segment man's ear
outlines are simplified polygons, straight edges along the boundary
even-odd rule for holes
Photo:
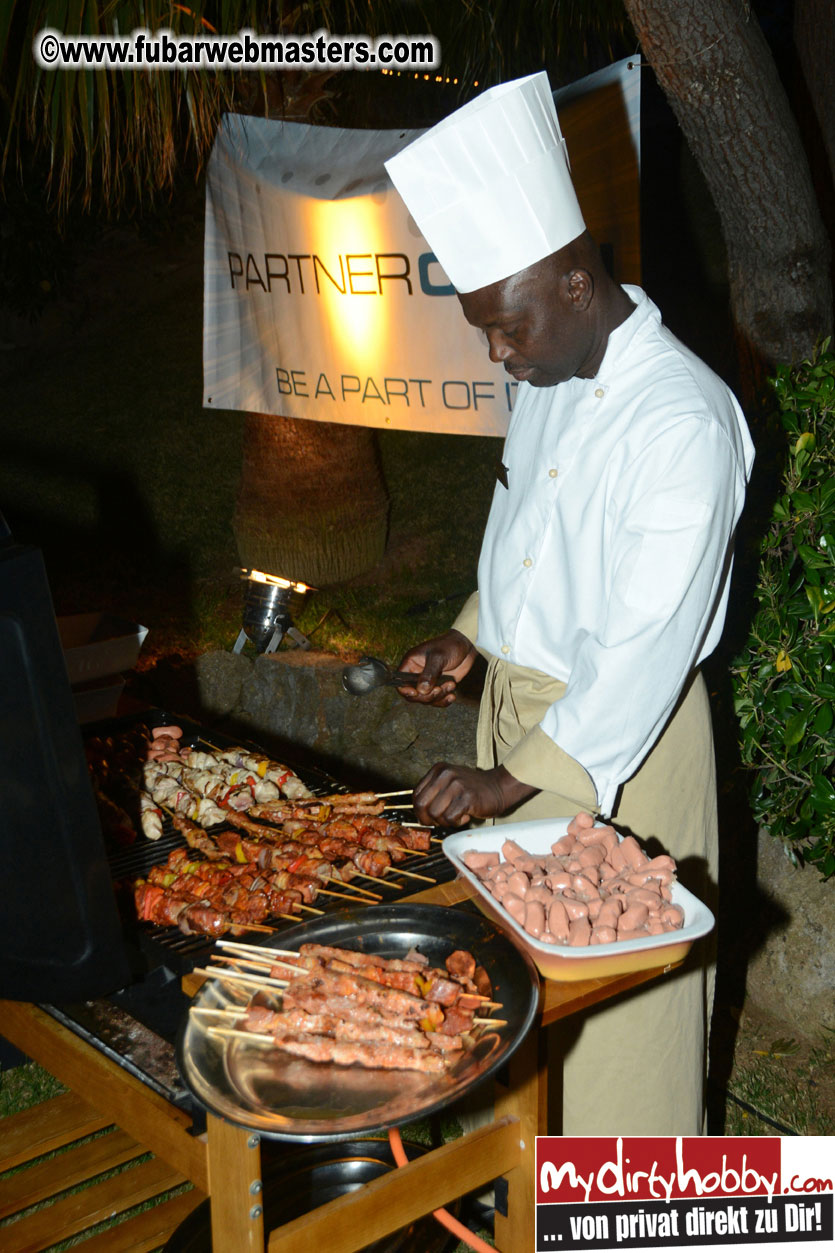
[[[576,268],[568,272],[564,279],[564,288],[567,300],[575,312],[583,312],[587,310],[592,301],[594,294],[594,280],[592,275],[588,270],[581,268]]]

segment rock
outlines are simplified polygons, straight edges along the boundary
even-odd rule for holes
[[[253,668],[252,660],[242,655],[223,651],[202,654],[194,664],[201,706],[209,716],[224,717],[233,712],[240,702],[242,689],[249,678]]]
[[[406,704],[392,688],[384,687],[357,698],[345,693],[340,680],[344,662],[330,654],[292,648],[253,659],[228,653],[205,654],[197,663],[201,703],[208,714],[221,716],[250,731],[252,738],[275,737],[318,755],[332,775],[349,777],[356,770],[402,785],[415,784],[438,759],[475,765],[476,701],[460,700],[446,710]]]
[[[373,729],[372,741],[383,753],[394,754],[404,753],[413,746],[419,735],[415,717],[411,709],[402,703],[398,706],[392,706]]]
[[[797,1024],[791,1028],[811,1037],[819,1034],[824,1027],[835,1028],[835,948],[833,942],[835,927],[835,885],[823,882],[814,867],[795,868],[787,858],[779,841],[761,831],[759,838],[757,876],[759,889],[779,919],[766,936],[763,945],[750,959],[745,993],[757,1007],[773,1014],[776,1005],[787,1024]]]

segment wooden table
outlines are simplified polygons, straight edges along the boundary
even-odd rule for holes
[[[145,1173],[130,1195],[152,1196],[186,1179],[198,1190],[168,1203],[171,1229],[206,1195],[210,1195],[213,1245],[220,1253],[313,1253],[350,1253],[502,1175],[508,1183],[507,1215],[495,1214],[495,1242],[501,1253],[526,1253],[535,1247],[534,1158],[535,1136],[546,1132],[547,1081],[545,1026],[667,973],[673,966],[624,976],[570,983],[544,982],[538,1023],[506,1066],[507,1086],[496,1083],[494,1121],[292,1222],[265,1234],[262,1205],[260,1136],[209,1115],[204,1136],[190,1135],[190,1118],[37,1007],[26,1003],[0,1001],[0,1033],[76,1093],[0,1122],[0,1170],[47,1151],[43,1144],[69,1143],[88,1129],[114,1123],[121,1132],[114,1143],[123,1160],[149,1149],[155,1158],[137,1168]],[[97,1236],[82,1249],[153,1249],[165,1225],[153,1209],[140,1217],[153,1232],[140,1237],[127,1231],[119,1244],[116,1227],[103,1244]],[[458,879],[409,898],[413,901],[452,905],[468,898],[469,886]],[[5,1241],[19,1223],[2,1230],[3,1249],[44,1247],[36,1242],[10,1244]],[[73,1232],[85,1229],[77,1202],[72,1216]],[[71,1233],[57,1230],[53,1219],[48,1244]],[[105,1204],[100,1196],[92,1213],[94,1222]],[[28,1175],[30,1170],[7,1181],[13,1188]],[[65,1121],[71,1127],[62,1140],[57,1132]],[[38,1141],[27,1149],[21,1142],[28,1135]],[[66,1168],[59,1172],[66,1189]]]

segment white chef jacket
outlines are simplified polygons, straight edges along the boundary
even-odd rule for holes
[[[691,672],[717,645],[725,618],[732,558],[732,541],[753,459],[753,448],[740,407],[726,385],[663,326],[658,309],[641,289],[625,286],[636,310],[610,334],[604,357],[595,379],[573,378],[550,389],[520,385],[503,453],[509,487],[497,482],[480,558],[477,646],[496,656],[565,681],[566,691],[503,763],[516,778],[546,790],[559,790],[542,764],[541,732],[585,769],[595,787],[600,813],[611,814],[619,787],[637,770],[664,727]]]

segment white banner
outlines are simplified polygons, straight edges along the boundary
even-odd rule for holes
[[[225,115],[208,168],[204,265],[204,406],[378,427],[503,436],[517,387],[502,368],[489,362],[485,337],[467,325],[449,282],[389,181],[382,162],[420,135],[420,131],[356,131]],[[609,258],[618,280],[639,282],[639,65],[624,61],[555,94],[584,218]]]

